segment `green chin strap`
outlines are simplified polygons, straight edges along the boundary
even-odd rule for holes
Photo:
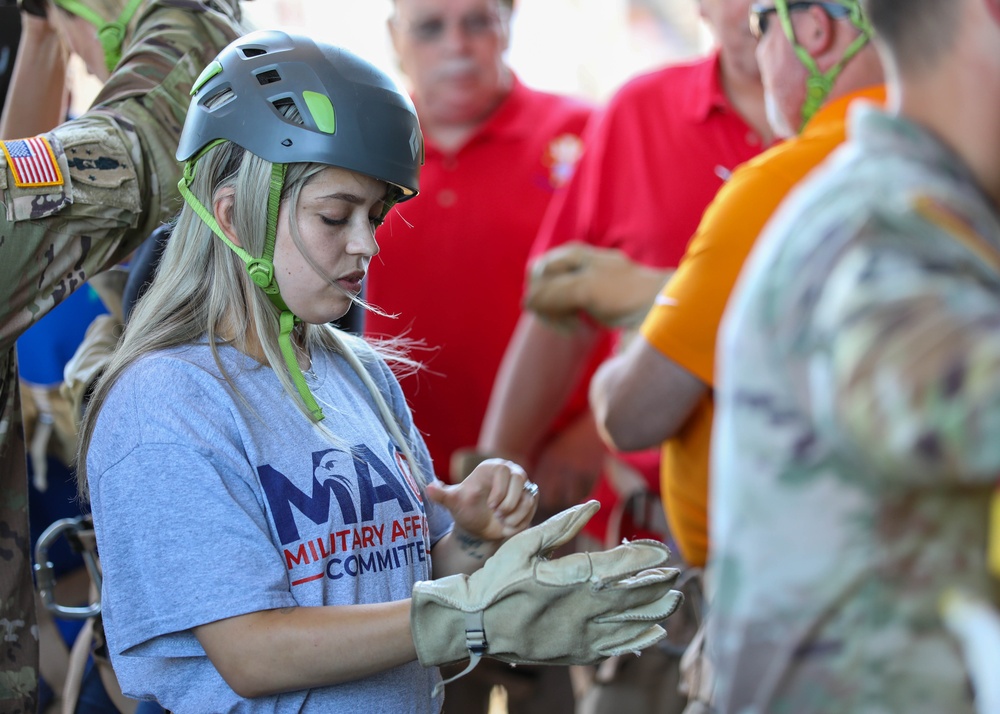
[[[214,216],[194,195],[189,189],[195,175],[197,161],[209,149],[224,142],[219,140],[209,144],[185,163],[183,174],[178,184],[179,191],[188,205],[209,227],[245,264],[252,282],[264,291],[280,312],[279,323],[279,346],[293,382],[308,411],[316,422],[323,420],[324,415],[310,391],[298,362],[291,340],[291,334],[295,325],[302,321],[291,312],[281,297],[278,285],[274,277],[273,257],[275,248],[277,221],[281,193],[287,168],[285,164],[272,164],[268,203],[267,225],[263,255],[259,258],[253,257],[245,250],[231,241],[220,228]]]
[[[114,70],[121,58],[121,52],[128,24],[143,0],[130,0],[117,20],[107,22],[96,12],[80,0],[52,0],[56,5],[84,19],[98,28],[98,38],[104,52],[106,66],[109,73]]]
[[[841,5],[850,18],[852,23],[861,33],[846,49],[842,58],[825,73],[820,70],[815,60],[797,40],[786,0],[776,0],[775,7],[780,23],[794,50],[801,63],[806,67],[810,74],[806,84],[807,95],[801,111],[803,117],[799,128],[800,132],[823,104],[830,93],[837,78],[847,64],[872,38],[873,30],[858,4],[845,5],[831,0],[818,5],[831,4]]]

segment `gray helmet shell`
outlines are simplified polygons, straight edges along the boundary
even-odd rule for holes
[[[196,82],[175,158],[187,162],[215,139],[228,140],[272,163],[314,162],[339,167],[384,181],[401,189],[400,201],[417,194],[423,154],[423,139],[413,103],[388,75],[349,51],[299,35],[270,30],[253,32],[236,40],[221,51]],[[280,109],[294,102],[300,118],[292,121]]]

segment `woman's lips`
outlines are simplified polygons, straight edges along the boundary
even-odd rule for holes
[[[348,292],[357,294],[361,291],[362,283],[365,276],[364,272],[358,271],[342,277],[335,282]]]

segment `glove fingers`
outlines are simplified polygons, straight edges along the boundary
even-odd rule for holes
[[[610,586],[613,587],[627,589],[659,584],[674,585],[680,574],[680,570],[673,568],[666,568],[661,567],[644,570],[634,575],[619,580]]]
[[[572,242],[549,250],[534,261],[530,268],[530,277],[531,281],[550,275],[564,273],[579,270],[583,263],[584,258],[579,242]]]
[[[670,551],[664,544],[654,541],[636,541],[620,545],[610,550],[590,553],[594,577],[602,583],[611,582],[651,569],[660,568],[668,563]]]
[[[666,636],[666,630],[658,625],[639,627],[636,631],[629,631],[627,637],[601,643],[597,650],[601,655],[607,657],[640,651],[654,644]]]
[[[579,276],[575,274],[565,274],[539,280],[531,285],[524,300],[524,305],[526,309],[546,317],[559,317],[569,314],[574,314],[583,307],[578,292]]]
[[[658,591],[650,588],[647,593],[648,599],[641,601],[635,601],[617,608],[612,614],[608,614],[598,617],[595,621],[599,623],[651,622],[656,622],[664,620],[674,613],[683,602],[683,595],[678,591],[674,590]]]
[[[509,543],[517,539],[525,541],[532,538],[536,539],[536,544],[531,550],[535,553],[545,553],[555,549],[571,540],[600,508],[600,504],[595,499],[585,503],[571,507],[551,517],[542,523],[525,531],[513,537]]]

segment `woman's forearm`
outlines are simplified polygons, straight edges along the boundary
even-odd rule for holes
[[[482,567],[486,560],[496,552],[502,541],[488,541],[468,534],[457,527],[435,544],[432,553],[433,577],[438,578],[461,573],[470,574]]]
[[[399,601],[367,605],[282,608],[256,612],[225,619],[194,628],[194,633],[221,676],[238,695],[249,698],[330,685],[362,678],[417,659],[410,629],[410,599]]]

